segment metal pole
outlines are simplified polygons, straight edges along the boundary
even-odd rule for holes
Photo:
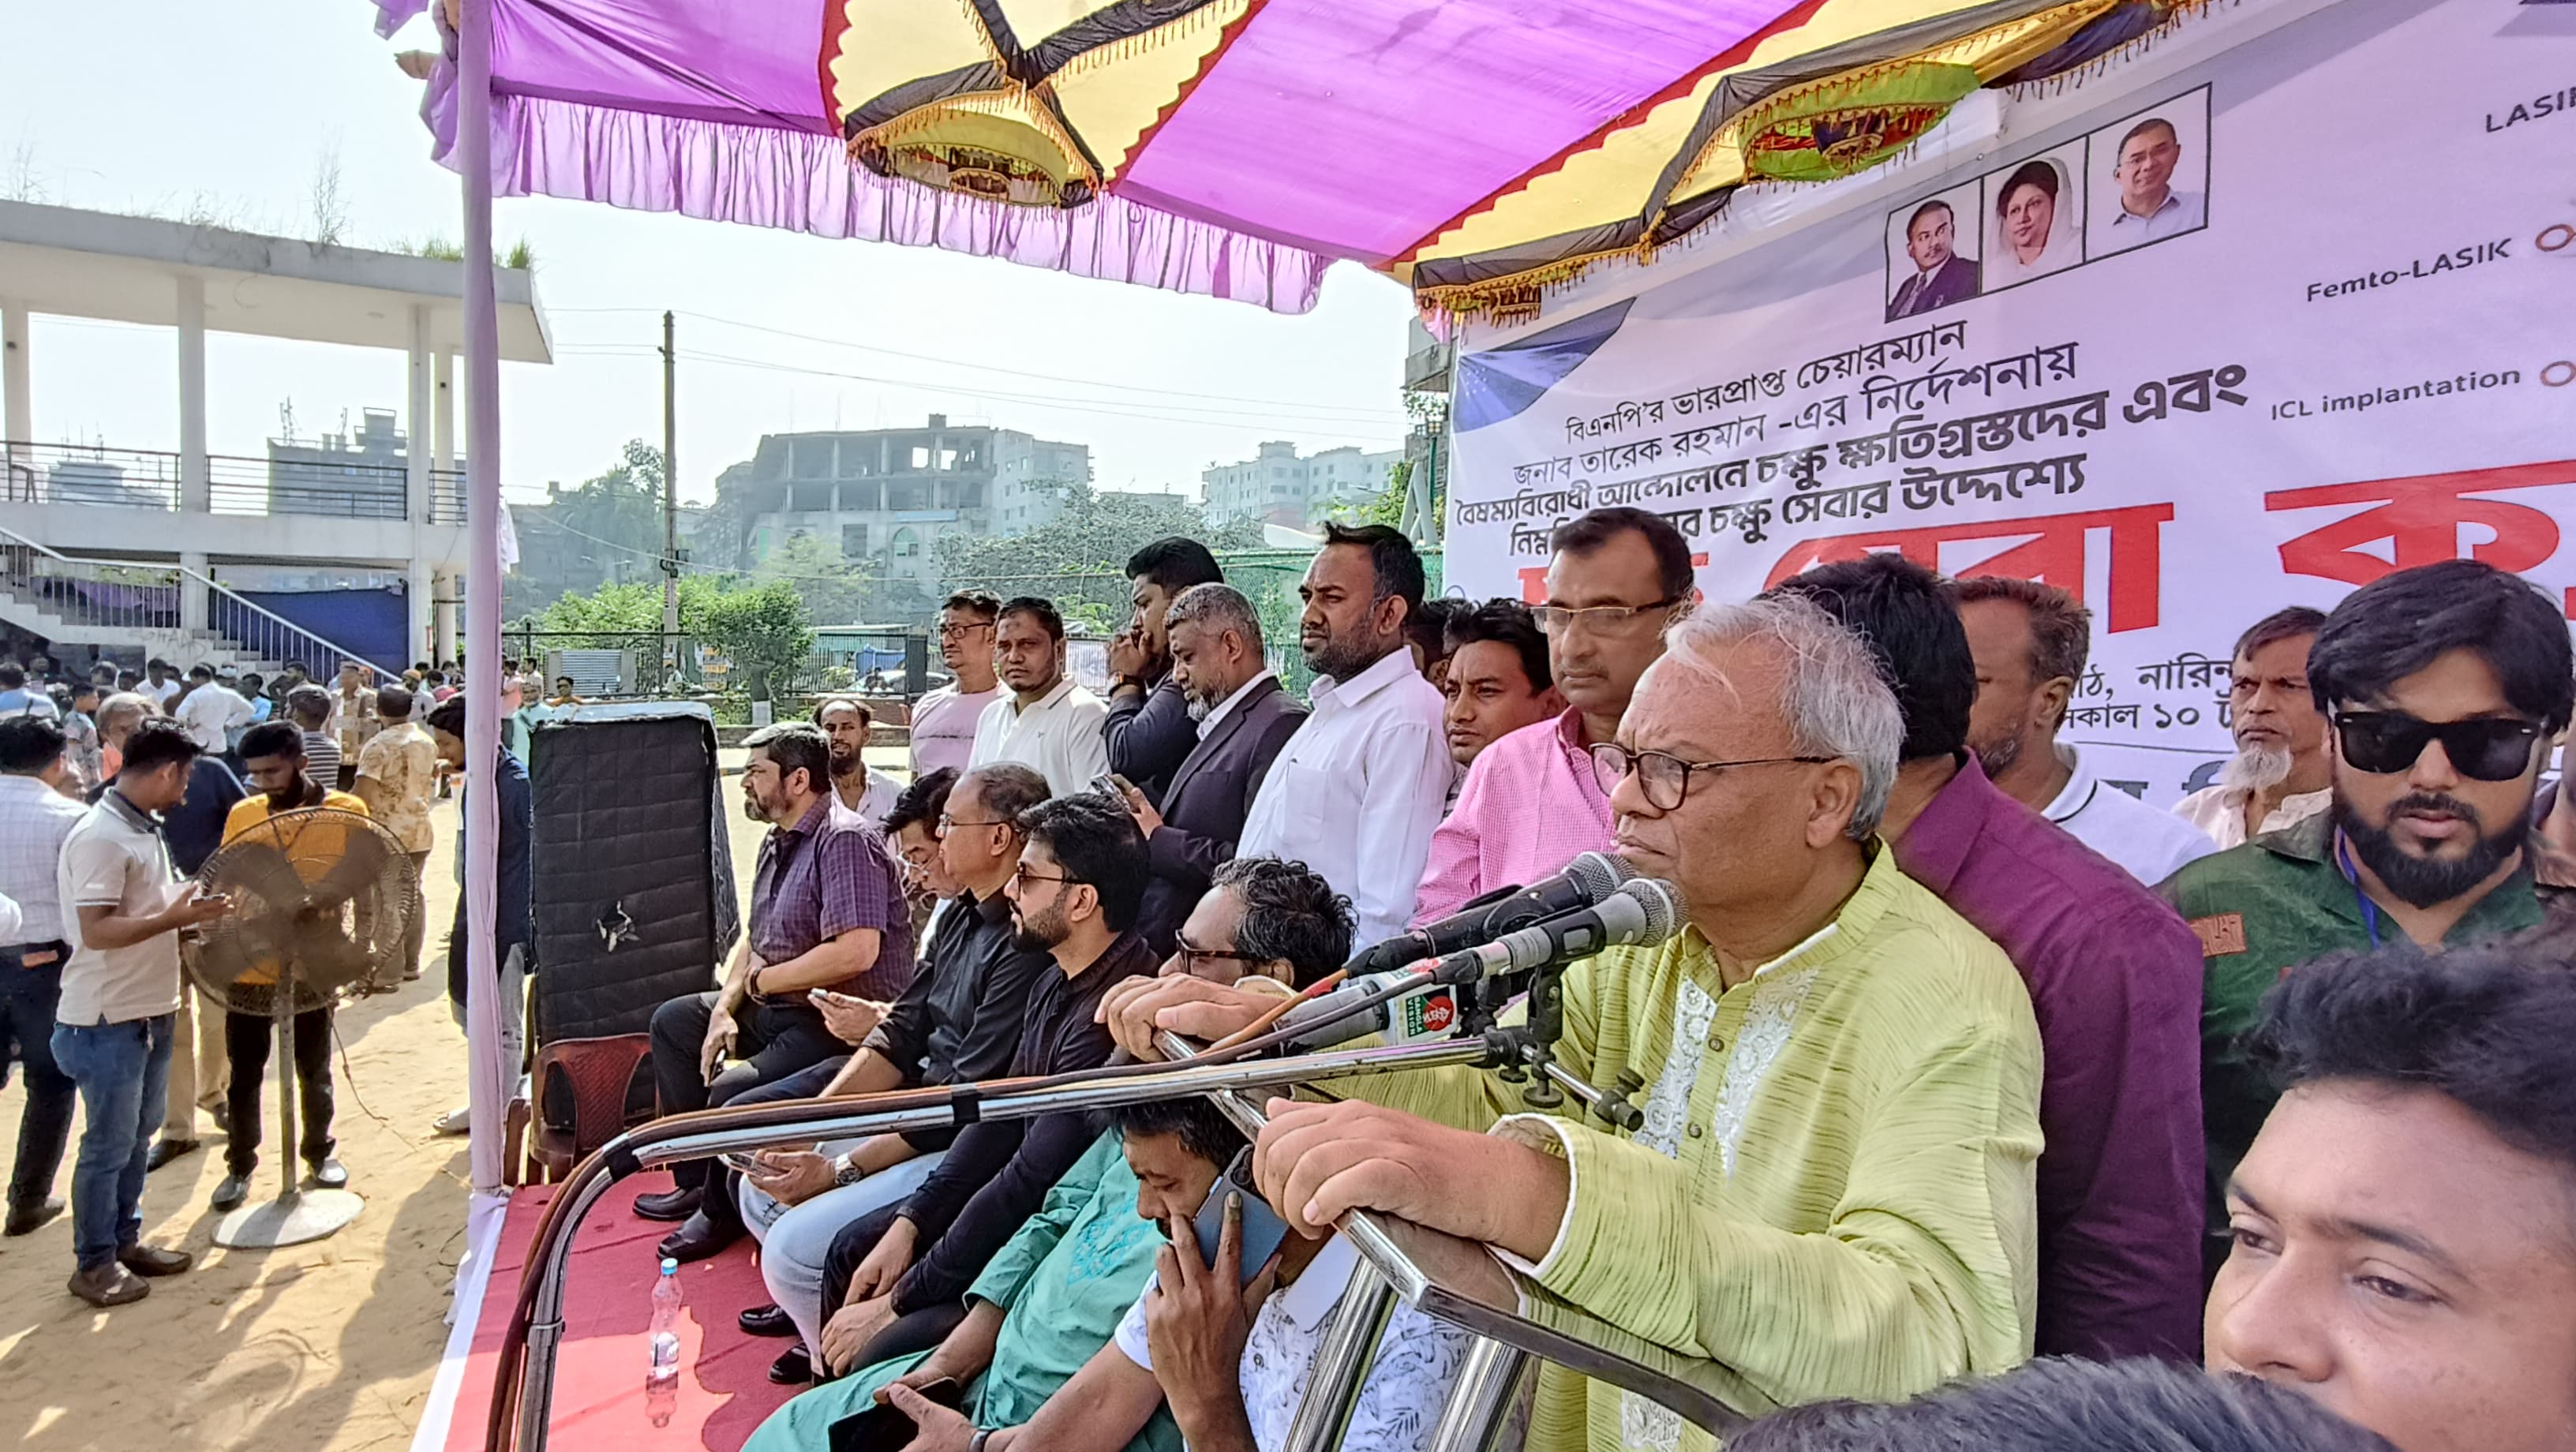
[[[501,1063],[499,981],[495,946],[498,803],[495,784],[499,743],[500,568],[497,534],[500,526],[497,315],[492,245],[491,82],[492,0],[461,0],[459,41],[458,159],[463,181],[463,329],[467,355],[468,505],[469,556],[465,648],[468,701],[466,791],[461,827],[471,848],[465,860],[471,1166],[475,1190],[498,1194],[503,1182],[501,1141],[512,1067]]]
[[[298,1079],[292,1040],[294,1021],[289,964],[283,960],[278,963],[272,1010],[278,1060],[281,1103],[280,1134],[277,1142],[282,1180],[280,1204],[290,1204],[299,1196],[299,1180],[295,1171],[299,1156],[296,1093]]]
[[[665,546],[664,554],[662,671],[665,687],[677,670],[679,623],[678,585],[679,567],[676,518],[676,363],[674,314],[667,309],[663,317],[664,445],[663,451]]]
[[[1333,1319],[1313,1357],[1309,1379],[1287,1437],[1285,1452],[1332,1452],[1340,1447],[1398,1297],[1395,1286],[1365,1258],[1357,1260]]]
[[[1527,1352],[1495,1340],[1478,1339],[1465,1360],[1429,1443],[1429,1452],[1488,1452],[1502,1431],[1529,1380],[1536,1374],[1536,1360]]]

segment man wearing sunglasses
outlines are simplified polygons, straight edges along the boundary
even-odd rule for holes
[[[2184,867],[2160,889],[2193,926],[2204,954],[2203,1091],[2210,1193],[2207,1252],[2212,1271],[2229,1249],[2223,1190],[2278,1096],[2240,1051],[2239,1041],[2256,1023],[2263,994],[2286,972],[2330,952],[2366,950],[2403,941],[2432,950],[2512,934],[2542,920],[2527,843],[2532,806],[2551,742],[2576,708],[2576,674],[2566,621],[2548,597],[2517,577],[2475,560],[2455,560],[2390,573],[2347,596],[2321,626],[2307,663],[2313,697],[2329,719],[2329,810]]]
[[[1613,738],[1644,671],[1662,655],[1664,630],[1696,597],[1690,547],[1670,522],[1644,509],[1608,506],[1556,527],[1546,579],[1546,601],[1534,608],[1546,641],[1550,675],[1568,707],[1560,714],[1503,735],[1475,755],[1453,809],[1434,834],[1412,921],[1422,923],[1456,912],[1471,899],[1504,885],[1528,885],[1561,870],[1578,854],[1612,846],[1612,815],[1607,795],[1595,780],[1587,755],[1590,746]]]

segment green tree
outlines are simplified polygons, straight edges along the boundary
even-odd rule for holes
[[[531,532],[554,531],[566,537],[564,549],[547,555],[567,562],[561,572],[542,576],[525,560],[505,583],[505,612],[516,615],[538,611],[567,591],[587,590],[618,577],[651,580],[658,598],[657,562],[664,546],[661,451],[641,440],[629,440],[617,465],[571,489],[555,491],[541,513],[528,512],[523,527]]]
[[[808,531],[797,529],[764,558],[752,578],[760,583],[782,582],[794,591],[803,603],[809,622],[827,626],[864,623],[870,602],[869,580],[846,560],[837,545]]]
[[[707,601],[699,634],[706,644],[726,654],[753,700],[766,699],[791,691],[814,650],[815,636],[807,622],[804,602],[788,582],[774,580],[727,591]]]
[[[1034,484],[1060,493],[1065,506],[1056,519],[1024,533],[1005,537],[942,536],[936,544],[945,588],[980,587],[1008,595],[1037,594],[1053,598],[1068,620],[1105,633],[1125,620],[1129,610],[1128,586],[1122,572],[1128,556],[1153,539],[1176,535],[1197,538],[1214,550],[1259,546],[1262,537],[1257,523],[1210,526],[1201,507],[1181,499],[1098,492],[1085,483]]]

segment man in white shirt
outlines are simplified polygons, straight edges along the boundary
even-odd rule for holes
[[[2034,581],[1979,575],[1950,586],[1975,662],[1978,686],[1967,743],[1996,787],[2036,810],[2149,887],[2161,882],[2186,863],[2216,850],[2215,844],[2187,823],[2092,775],[2075,747],[2057,740],[2071,699],[2086,670],[2091,630],[2090,612],[2061,589]]]
[[[977,721],[970,769],[1001,762],[1018,762],[1039,772],[1057,797],[1085,790],[1109,768],[1104,733],[1106,704],[1064,675],[1064,631],[1060,614],[1050,600],[1021,596],[1003,604],[994,623],[994,663],[999,680],[1011,693],[989,703]]]
[[[968,770],[980,713],[1001,695],[993,660],[995,625],[1001,601],[989,592],[969,589],[951,595],[938,613],[937,639],[942,659],[953,681],[924,695],[911,706],[909,718],[911,765],[915,780],[943,767]]]
[[[174,665],[157,657],[147,661],[145,680],[137,689],[166,712],[175,698],[186,688]]]
[[[217,681],[212,667],[202,662],[189,671],[189,685],[172,713],[204,754],[221,756],[229,750],[231,734],[250,725],[254,710],[248,700]]]
[[[2182,155],[2175,125],[2163,117],[2149,117],[2128,129],[2116,150],[2112,173],[2122,204],[2094,242],[2094,255],[2103,255],[2190,232],[2206,224],[2205,198],[2201,193],[2174,189],[2170,184]]]
[[[354,661],[343,661],[332,692],[333,726],[342,755],[334,779],[323,780],[323,785],[345,791],[352,789],[363,747],[381,728],[377,692],[368,686],[365,668]]]
[[[51,1048],[63,966],[69,950],[57,882],[63,844],[86,811],[64,788],[72,784],[62,731],[51,721],[24,715],[0,719],[0,894],[16,904],[18,925],[0,934],[0,1054],[12,1047],[26,1074],[26,1089],[6,1203],[5,1235],[26,1235],[61,1214],[66,1204],[52,1193],[71,1127],[77,1090],[56,1065]]]
[[[2174,809],[2177,817],[2209,835],[2221,850],[2239,845],[2252,836],[2279,830],[2327,808],[2332,799],[2326,746],[2327,720],[2314,699],[2307,675],[2307,655],[2326,616],[2314,608],[2293,605],[2256,622],[2238,641],[2232,656],[2229,724],[2238,752],[2223,766],[2218,783],[2186,796]]]
[[[85,1120],[72,1183],[73,1234],[78,1267],[68,1286],[74,1294],[102,1308],[130,1303],[149,1293],[143,1277],[174,1275],[190,1267],[190,1255],[142,1245],[139,1203],[155,1128],[162,1120],[181,984],[177,931],[219,917],[229,904],[177,880],[155,815],[182,802],[199,749],[174,723],[146,719],[126,738],[120,776],[66,838],[58,879],[59,900],[71,911],[72,956],[63,972],[52,1049],[57,1064],[77,1085]]]
[[[835,696],[822,698],[813,710],[813,719],[829,741],[829,768],[834,792],[842,805],[858,814],[869,827],[882,831],[884,819],[902,792],[903,784],[864,762],[863,754],[872,725],[872,712],[865,702],[855,697]]]
[[[1403,623],[1422,600],[1425,572],[1410,542],[1392,527],[1331,525],[1301,587],[1301,650],[1318,679],[1311,694],[1313,712],[1274,760],[1253,803],[1235,854],[1301,860],[1352,899],[1357,920],[1355,943],[1364,947],[1400,933],[1410,915],[1455,769],[1446,747],[1441,694],[1414,668]]]
[[[0,717],[26,715],[53,719],[59,715],[56,705],[40,685],[31,685],[25,670],[14,662],[0,662]]]

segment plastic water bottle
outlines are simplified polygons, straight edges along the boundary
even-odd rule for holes
[[[648,1417],[655,1428],[667,1427],[675,1409],[680,1373],[680,1328],[683,1300],[677,1273],[678,1261],[665,1258],[661,1264],[661,1271],[651,1298],[649,1350],[650,1358],[645,1386]]]

